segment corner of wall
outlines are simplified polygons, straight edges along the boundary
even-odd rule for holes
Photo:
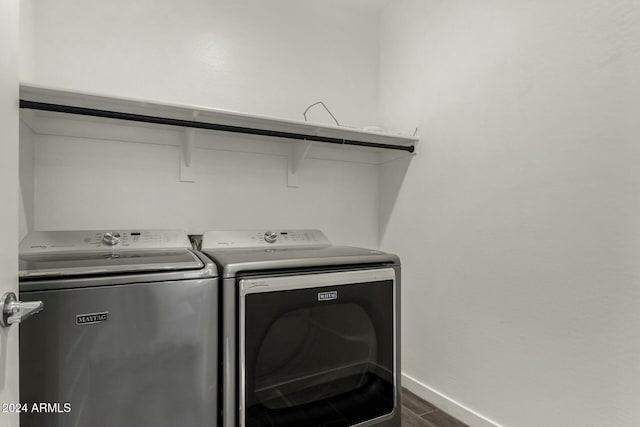
[[[403,372],[401,381],[403,386],[413,393],[438,407],[440,409],[472,427],[502,427],[501,425],[489,419],[445,395],[420,382],[414,378]]]
[[[34,132],[22,121],[20,121],[19,136],[19,214],[19,240],[22,240],[28,233],[34,229],[34,216],[35,188],[34,181],[35,177],[34,160]]]
[[[21,0],[19,4],[19,33],[20,41],[19,64],[19,77],[21,81],[35,81],[35,34],[36,30],[35,19],[35,0]]]

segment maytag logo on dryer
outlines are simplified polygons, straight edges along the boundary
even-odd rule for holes
[[[87,325],[99,323],[106,321],[108,321],[109,317],[109,312],[101,312],[97,313],[91,313],[76,315],[76,325]]]
[[[337,291],[330,291],[326,292],[319,292],[318,295],[318,301],[325,301],[336,300],[337,298]]]

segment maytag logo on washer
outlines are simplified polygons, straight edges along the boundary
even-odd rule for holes
[[[107,321],[109,317],[109,312],[98,312],[100,313],[95,313],[81,314],[76,316],[76,325],[85,325],[94,324],[102,322]]]
[[[326,292],[319,292],[318,295],[318,301],[326,301],[333,300],[337,299],[337,291],[330,291]]]

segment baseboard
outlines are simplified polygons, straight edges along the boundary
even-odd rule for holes
[[[427,401],[433,404],[440,409],[472,427],[503,427],[478,413],[468,408],[445,395],[420,382],[414,378],[402,372],[402,386]]]

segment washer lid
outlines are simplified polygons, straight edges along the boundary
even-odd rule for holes
[[[193,252],[187,249],[155,249],[151,250],[92,251],[66,252],[58,252],[42,254],[24,254],[19,256],[19,279],[35,279],[87,275],[127,274],[195,270],[203,268],[204,264]]]

